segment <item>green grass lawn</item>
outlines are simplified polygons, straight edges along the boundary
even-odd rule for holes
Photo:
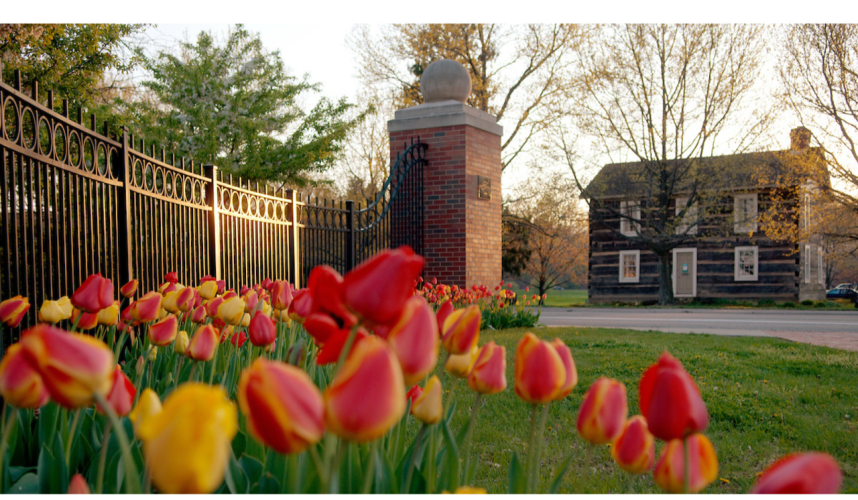
[[[588,298],[588,290],[584,289],[578,290],[550,290],[546,293],[547,297],[545,303],[546,306],[562,307],[570,307],[576,305],[584,305]],[[519,289],[514,286],[512,289],[518,296],[524,293],[522,289]],[[537,294],[532,287],[527,295]]]
[[[561,488],[562,493],[659,492],[650,474],[631,479],[612,462],[608,446],[597,447],[592,471],[587,469],[584,441],[576,434],[575,423],[583,395],[594,380],[603,375],[623,381],[628,389],[629,415],[638,414],[637,387],[641,374],[666,349],[679,358],[698,383],[710,415],[710,425],[705,433],[712,441],[719,459],[719,479],[703,491],[709,493],[741,493],[749,491],[758,474],[778,457],[791,452],[816,450],[827,452],[836,458],[844,471],[844,492],[858,493],[858,353],[764,338],[732,337],[588,328],[542,328],[533,331],[543,339],[561,338],[570,348],[577,366],[579,383],[568,398],[551,406],[546,432],[541,473],[543,491],[557,466],[570,454],[577,456]],[[506,492],[508,471],[513,450],[523,455],[528,436],[530,407],[515,396],[513,385],[515,348],[525,329],[481,333],[480,344],[493,340],[506,347],[508,389],[502,393],[483,398],[473,448],[479,458],[475,484],[495,493]],[[455,432],[468,420],[474,396],[461,381],[454,395],[458,407],[453,424]],[[656,443],[657,457],[664,443]]]

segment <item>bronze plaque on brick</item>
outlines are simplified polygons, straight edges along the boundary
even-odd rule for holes
[[[491,200],[491,179],[487,177],[483,176],[477,176],[478,186],[478,195],[480,199]]]

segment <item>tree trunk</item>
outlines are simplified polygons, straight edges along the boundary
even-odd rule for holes
[[[672,254],[668,251],[667,253],[658,255],[659,259],[658,265],[659,279],[659,305],[668,305],[673,304],[674,298],[672,286],[671,261]]]
[[[544,305],[544,301],[543,297],[546,293],[547,292],[546,287],[546,281],[541,279],[539,282],[539,305]]]

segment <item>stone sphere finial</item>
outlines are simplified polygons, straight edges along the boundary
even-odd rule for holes
[[[421,77],[420,87],[424,102],[428,103],[449,100],[454,100],[464,103],[470,95],[472,86],[470,75],[463,65],[454,60],[442,59],[432,63],[426,68]]]

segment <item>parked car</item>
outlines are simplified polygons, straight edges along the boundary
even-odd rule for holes
[[[846,299],[850,300],[854,302],[858,296],[858,291],[850,288],[837,286],[839,287],[830,290],[826,292],[826,299]]]
[[[858,289],[858,283],[843,283],[838,285],[835,289],[840,289],[842,288],[855,290]]]

